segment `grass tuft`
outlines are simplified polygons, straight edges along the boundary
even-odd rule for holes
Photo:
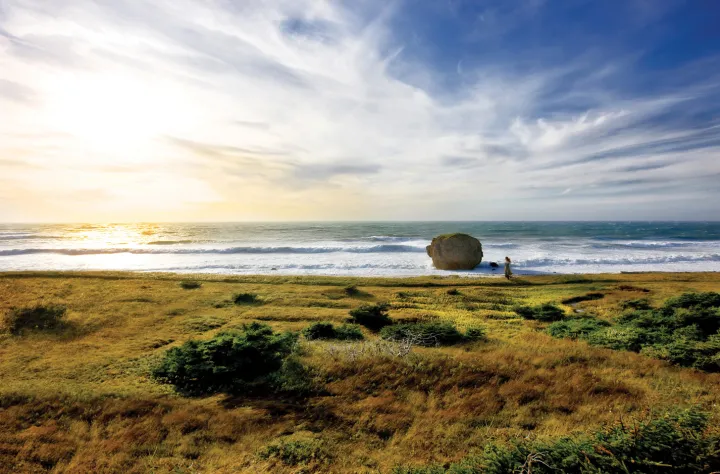
[[[558,321],[565,316],[565,311],[550,302],[535,306],[519,306],[514,308],[515,313],[525,319],[546,322]]]
[[[372,331],[376,332],[384,327],[392,324],[393,323],[387,313],[389,305],[385,303],[379,303],[381,304],[363,305],[350,311],[348,322],[361,325]]]
[[[247,304],[251,304],[256,303],[260,301],[258,295],[251,293],[236,293],[232,299],[233,303],[237,305]]]
[[[13,308],[8,312],[4,319],[4,325],[11,334],[18,335],[26,331],[44,331],[60,329],[66,325],[65,319],[67,308],[61,305],[38,305],[30,307]]]

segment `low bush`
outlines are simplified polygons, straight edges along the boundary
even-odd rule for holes
[[[471,328],[463,335],[452,322],[437,322],[414,323],[408,324],[399,324],[385,327],[381,330],[380,334],[383,339],[394,341],[408,341],[416,345],[425,346],[430,346],[451,345],[464,342],[482,340],[485,336],[484,329],[477,327]]]
[[[65,325],[66,307],[59,305],[37,305],[32,307],[18,308],[12,308],[7,314],[4,319],[4,325],[9,332],[16,335],[21,333],[26,330],[51,330],[60,328]]]
[[[653,357],[660,359],[667,360],[678,365],[691,367],[701,370],[712,372],[716,372],[720,371],[720,333],[710,336],[706,341],[699,341],[681,334],[674,337],[671,341],[664,344],[647,345],[641,349],[641,353]]]
[[[284,360],[281,367],[278,371],[269,374],[267,383],[267,387],[275,391],[284,395],[301,396],[306,396],[316,392],[316,387],[313,381],[313,377],[310,370],[303,365],[297,354],[293,353]]]
[[[536,320],[546,322],[558,321],[563,318],[565,314],[564,310],[551,303],[545,303],[537,306],[519,306],[514,309],[515,313],[524,318],[530,320]]]
[[[467,341],[480,341],[486,339],[486,333],[484,328],[475,326],[467,329],[464,336]]]
[[[360,340],[364,339],[364,337],[360,327],[358,325],[348,324],[344,324],[337,327],[335,331],[336,335],[335,339],[342,340]]]
[[[190,290],[191,289],[197,289],[201,288],[202,284],[201,282],[195,281],[181,281],[179,284],[180,287],[184,289]]]
[[[314,463],[326,463],[331,457],[330,452],[322,441],[318,439],[289,438],[280,440],[267,446],[260,451],[259,456],[264,459],[273,460],[277,460],[287,465],[292,466],[302,465]]]
[[[590,344],[617,350],[627,350],[636,352],[640,350],[643,344],[645,338],[642,332],[632,327],[616,325],[607,327],[588,333],[586,337]]]
[[[408,340],[413,342],[416,345],[427,346],[450,345],[461,343],[464,339],[463,334],[459,332],[455,325],[449,322],[426,322],[428,323],[401,324],[385,327],[381,330],[380,334],[383,339],[394,341]]]
[[[585,338],[591,344],[618,350],[628,350],[638,352],[683,366],[692,367],[702,370],[715,372],[720,371],[720,293],[689,293],[667,300],[661,308],[653,309],[642,299],[626,306],[637,309],[623,313],[611,327],[603,323],[575,320],[555,323],[549,327],[549,333],[555,337]]]
[[[550,325],[547,330],[550,335],[557,338],[569,338],[574,339],[587,337],[588,334],[604,327],[610,326],[609,322],[592,317],[580,317],[576,318],[568,318],[564,320],[555,322]]]
[[[306,339],[310,340],[323,339],[334,339],[336,334],[335,329],[332,323],[326,322],[317,322],[305,328],[302,332]]]
[[[461,294],[460,291],[454,288],[450,289],[448,289],[446,293],[451,296],[456,296]]]
[[[332,323],[326,322],[317,322],[319,323],[314,323],[303,330],[302,332],[306,339],[310,340],[314,340],[318,339],[323,340],[328,340],[332,339],[341,340],[362,340],[364,336],[359,326],[345,324],[336,328]]]
[[[715,292],[693,293],[692,292],[683,294],[677,297],[669,298],[665,303],[663,309],[671,311],[672,310],[681,308],[688,309],[693,308],[697,310],[716,308],[720,308],[720,293]]]
[[[517,440],[510,444],[487,444],[481,454],[469,457],[446,467],[437,466],[425,467],[397,467],[392,472],[396,474],[472,474],[476,473],[499,474],[518,472],[541,474],[560,473],[589,473],[626,474],[630,472],[642,474],[681,473],[689,472],[710,473],[720,469],[720,438],[716,430],[709,429],[709,415],[696,409],[674,411],[646,418],[635,423],[619,423],[601,430],[592,435],[581,435],[545,441],[533,441],[526,438]]]
[[[267,384],[269,376],[282,368],[284,361],[291,352],[297,337],[291,333],[276,334],[267,324],[253,323],[238,331],[220,333],[208,341],[191,340],[180,346],[167,351],[161,363],[153,369],[152,374],[157,380],[174,385],[179,392],[190,395],[223,392],[237,393],[250,391]]]
[[[383,328],[383,327],[391,325],[393,323],[387,313],[388,306],[385,302],[380,304],[368,305],[363,305],[350,311],[348,322],[361,325],[372,331],[376,332]]]
[[[238,293],[233,296],[232,300],[236,305],[247,304],[255,303],[259,301],[258,296],[252,293]]]
[[[354,285],[349,285],[343,288],[343,290],[346,295],[351,296],[355,296],[359,294],[360,294],[360,290]]]

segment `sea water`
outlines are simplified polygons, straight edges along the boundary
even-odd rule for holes
[[[220,273],[229,274],[286,274],[384,276],[402,276],[439,274],[488,275],[501,273],[504,256],[511,257],[515,274],[627,272],[644,271],[720,271],[720,223],[716,222],[341,222],[319,223],[182,223],[160,224],[0,224],[0,271],[21,270],[117,270]],[[434,235],[464,231],[482,240],[484,260],[474,271],[451,272],[434,269],[425,249]],[[491,269],[490,262],[500,263],[500,270]]]

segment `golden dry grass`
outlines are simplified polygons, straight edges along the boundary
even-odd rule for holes
[[[511,310],[513,304],[555,302],[592,292],[603,292],[604,298],[579,303],[574,307],[609,319],[618,313],[621,302],[642,297],[656,303],[685,291],[720,291],[720,274],[640,274],[527,277],[510,282],[488,278],[353,279],[349,278],[193,276],[204,284],[198,289],[185,290],[178,284],[188,276],[161,274],[100,273],[0,273],[0,315],[13,307],[52,304],[67,305],[70,327],[62,332],[12,336],[0,331],[0,472],[386,472],[397,464],[453,461],[488,442],[520,436],[543,437],[594,429],[611,421],[674,405],[700,405],[716,416],[720,393],[720,376],[674,367],[640,355],[591,347],[583,342],[553,339],[542,332],[543,324],[518,319]],[[376,337],[368,334],[368,342],[337,346],[322,341],[303,344],[303,359],[325,391],[307,399],[252,399],[223,396],[186,399],[150,378],[149,371],[169,347],[260,319],[279,330],[300,330],[314,321],[344,321],[349,310],[363,303],[388,301],[394,319],[447,318],[464,327],[479,324],[486,327],[489,341],[456,347],[415,349],[409,357],[393,357],[368,349]],[[326,451],[326,458],[297,467],[258,456],[265,446],[283,440],[311,440]],[[243,292],[258,294],[259,303],[237,305],[227,303],[233,294]],[[355,283],[362,292],[349,297],[342,288]],[[447,294],[454,287],[460,294]]]

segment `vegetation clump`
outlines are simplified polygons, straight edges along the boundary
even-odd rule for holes
[[[382,329],[383,327],[391,325],[393,321],[387,314],[388,306],[385,302],[380,304],[364,305],[349,311],[350,318],[348,318],[348,322],[361,325],[372,331],[376,332]]]
[[[197,281],[181,281],[179,284],[180,287],[184,289],[190,290],[191,289],[198,289],[202,287],[202,283]]]
[[[306,339],[311,340],[362,340],[364,337],[359,326],[357,325],[344,324],[336,328],[332,323],[326,322],[317,322],[305,328],[302,332]]]
[[[17,335],[27,330],[51,330],[63,327],[66,323],[65,318],[67,310],[65,306],[59,305],[37,305],[32,307],[16,308],[12,308],[5,317],[4,325],[11,334]]]
[[[153,369],[152,375],[161,382],[172,384],[181,393],[191,395],[222,392],[243,393],[267,385],[271,375],[281,369],[285,360],[291,354],[297,335],[290,333],[275,333],[269,325],[253,323],[238,331],[220,333],[209,340],[191,340],[167,351],[161,363]]]
[[[351,296],[355,296],[359,294],[360,294],[360,290],[358,289],[356,285],[349,285],[343,288],[343,290],[346,295]]]
[[[232,300],[236,305],[247,304],[257,303],[259,300],[258,295],[251,293],[238,293],[233,296]]]
[[[610,326],[610,322],[593,317],[574,317],[555,322],[550,325],[547,330],[550,335],[557,338],[572,338],[570,339],[586,338],[589,334],[602,328]]]
[[[626,350],[643,353],[650,356],[666,360],[679,365],[715,372],[720,371],[720,294],[712,292],[705,293],[688,293],[667,300],[662,308],[654,309],[638,304],[633,306],[643,308],[626,312],[619,317],[614,325],[604,323],[576,320],[551,325],[549,329],[550,334],[556,337],[574,337],[586,339],[591,344],[618,350]]]
[[[485,337],[485,333],[483,329],[479,327],[474,327],[470,329],[463,335],[452,322],[432,321],[434,322],[399,324],[385,327],[379,332],[383,339],[394,341],[409,341],[416,345],[425,346],[443,346],[452,345],[464,342],[481,340]]]
[[[476,473],[501,474],[516,472],[547,474],[558,472],[624,474],[629,472],[645,474],[677,473],[684,472],[710,473],[720,469],[720,453],[717,448],[720,438],[716,431],[710,431],[708,414],[693,408],[685,410],[677,410],[645,419],[633,424],[619,423],[601,430],[592,435],[580,435],[573,437],[564,437],[546,441],[518,440],[509,445],[492,443],[486,446],[481,454],[468,457],[447,467],[441,466],[398,467],[393,470],[393,474],[470,474]]]
[[[530,320],[536,320],[546,322],[560,321],[565,315],[565,311],[550,302],[535,306],[519,306],[514,309],[515,313],[524,318]]]
[[[271,460],[277,460],[286,465],[292,466],[305,465],[313,463],[325,463],[331,458],[331,454],[323,442],[318,439],[307,439],[298,438],[294,439],[282,439],[268,445],[260,451],[259,456],[264,459]]]

